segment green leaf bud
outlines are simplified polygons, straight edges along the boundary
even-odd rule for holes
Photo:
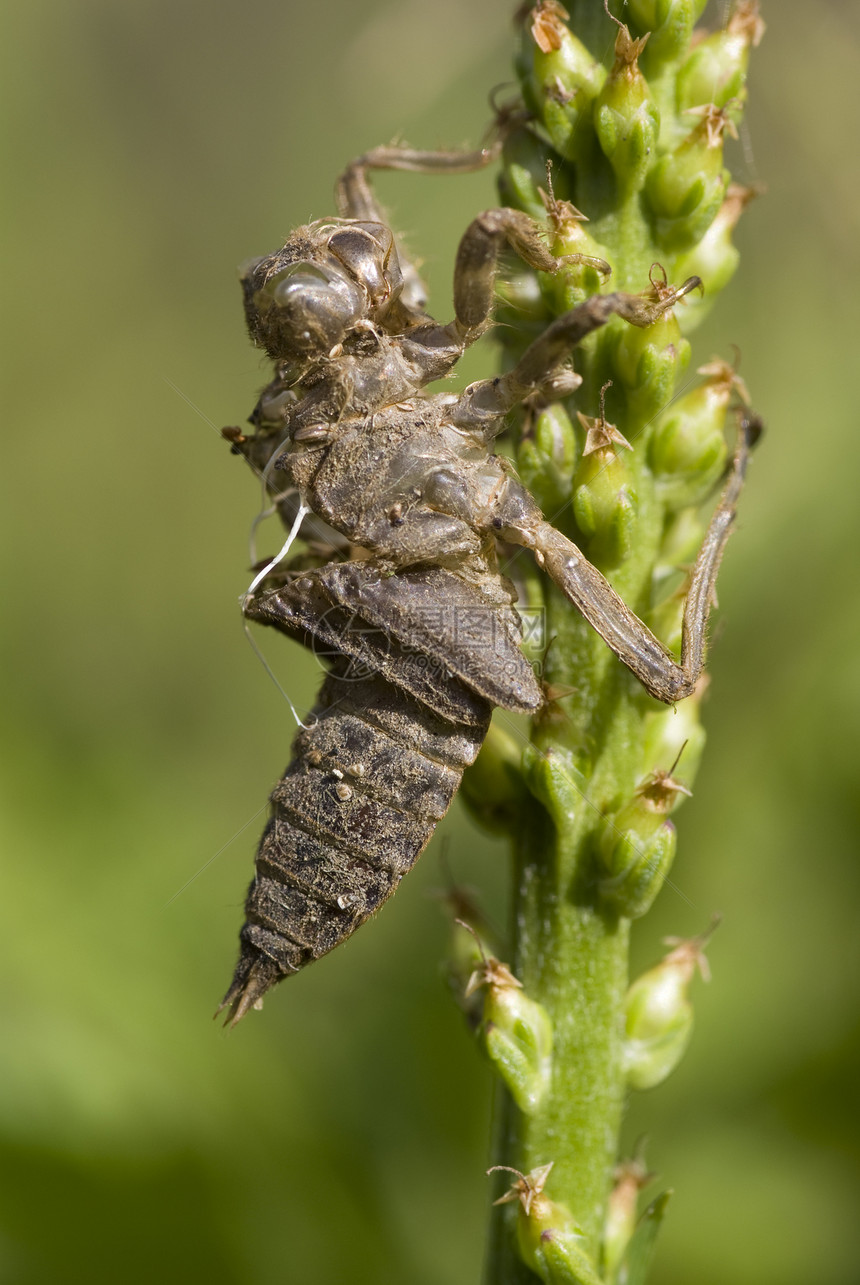
[[[601,1278],[585,1248],[585,1237],[566,1205],[551,1201],[543,1192],[552,1166],[551,1162],[524,1175],[505,1166],[495,1166],[488,1173],[501,1168],[515,1174],[518,1180],[495,1204],[518,1201],[517,1238],[520,1255],[527,1266],[547,1285],[603,1285]]]
[[[536,413],[531,434],[524,437],[518,449],[517,464],[521,480],[537,501],[544,513],[553,514],[565,506],[570,499],[572,480],[577,450],[576,436],[567,413],[561,403],[554,403]]]
[[[758,189],[733,183],[729,185],[725,198],[712,222],[696,245],[677,261],[676,270],[679,275],[698,275],[704,284],[704,293],[699,297],[691,296],[681,318],[681,328],[688,334],[706,315],[717,293],[727,285],[736,271],[740,256],[732,241],[732,233],[746,205],[758,195]]]
[[[655,68],[664,63],[677,60],[688,46],[694,25],[705,7],[707,0],[629,0],[629,12],[636,29],[651,33],[647,54],[647,63],[650,68]]]
[[[723,168],[723,136],[726,131],[736,138],[737,131],[727,112],[712,105],[692,108],[688,113],[700,116],[700,122],[673,151],[663,155],[649,172],[645,188],[647,198],[656,216],[656,234],[658,242],[667,249],[684,250],[690,247],[705,233],[723,202],[727,186],[727,175]]]
[[[750,48],[759,44],[764,31],[764,24],[760,16],[757,0],[741,0],[736,4],[725,28],[710,35],[698,43],[680,68],[677,79],[676,101],[679,113],[708,102],[724,109],[732,99],[743,101]]]
[[[486,957],[470,978],[465,991],[467,1001],[480,987],[485,987],[482,1036],[486,1051],[500,1073],[516,1104],[523,1113],[532,1114],[537,1111],[548,1089],[552,1073],[552,1024],[544,1007],[527,996],[518,980],[507,966],[493,957]]]
[[[627,392],[628,409],[631,421],[638,427],[647,425],[661,409],[671,401],[677,377],[689,363],[691,349],[688,341],[683,337],[673,307],[669,308],[650,326],[641,327],[630,325],[619,328],[617,341],[612,353],[612,368]],[[674,288],[667,283],[664,270],[656,263],[652,266],[650,296],[657,300],[674,295]]]
[[[525,791],[521,768],[522,752],[517,742],[494,721],[475,761],[464,773],[462,788],[463,798],[474,815],[493,832],[508,833],[514,820],[521,812]]]
[[[652,1265],[657,1238],[672,1192],[668,1189],[650,1203],[640,1219],[632,1238],[623,1265],[624,1276],[619,1274],[619,1283],[622,1279],[625,1285],[645,1285]]]
[[[657,479],[658,491],[665,504],[672,509],[699,504],[709,495],[723,472],[728,452],[725,431],[726,412],[735,390],[746,400],[745,388],[732,367],[719,358],[699,368],[698,373],[706,376],[705,381],[675,402],[657,424],[649,442],[648,462]]]
[[[648,38],[634,39],[626,26],[620,24],[615,46],[615,62],[596,100],[594,110],[594,124],[600,146],[613,168],[623,197],[639,191],[643,185],[657,144],[660,126],[659,112],[651,97],[647,83],[638,66],[638,59]]]
[[[579,529],[588,538],[591,559],[604,566],[615,566],[630,556],[634,545],[638,502],[633,475],[627,462],[619,453],[622,448],[630,450],[630,445],[620,432],[601,415],[595,419],[578,413],[578,418],[587,435],[582,457],[574,477],[573,510]]]
[[[608,1201],[603,1240],[603,1275],[609,1280],[615,1280],[631,1240],[636,1230],[638,1197],[640,1192],[654,1177],[647,1169],[639,1154],[616,1166],[613,1176],[614,1182]]]
[[[544,126],[554,147],[564,158],[575,160],[588,151],[592,141],[591,108],[606,75],[605,70],[566,26],[567,11],[555,0],[538,0],[526,25],[526,53],[521,63],[524,95],[527,104]]]
[[[629,1088],[641,1090],[654,1087],[663,1082],[679,1063],[692,1034],[693,1010],[687,994],[697,967],[706,981],[710,978],[704,948],[716,924],[704,934],[689,940],[670,938],[665,942],[674,947],[663,961],[636,980],[629,989],[625,1002],[624,1062]]]

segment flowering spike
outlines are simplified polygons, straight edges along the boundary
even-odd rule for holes
[[[506,307],[499,331],[508,370],[520,361],[545,317],[559,318],[587,299],[648,288],[632,326],[617,316],[585,339],[573,354],[578,386],[562,407],[549,387],[530,399],[519,420],[518,468],[546,514],[606,577],[598,585],[645,619],[663,647],[680,648],[684,607],[678,584],[714,541],[709,521],[699,510],[724,468],[726,411],[744,395],[734,372],[710,362],[692,382],[684,373],[690,358],[688,336],[735,269],[734,226],[753,192],[730,184],[723,153],[744,108],[746,58],[759,35],[754,0],[727,0],[727,33],[693,32],[706,0],[576,0],[572,35],[559,0],[540,0],[523,13],[521,71],[528,121],[518,117],[505,146],[503,200],[542,221],[552,254],[565,260],[556,272],[524,273],[500,291],[519,308]],[[522,572],[517,562],[520,596],[541,607],[548,647],[541,653],[544,704],[534,722],[522,769],[529,794],[516,834],[515,971],[525,988],[506,991],[544,1004],[553,1024],[553,1075],[535,1112],[522,1112],[508,1101],[501,1137],[504,1159],[529,1175],[544,1161],[549,1136],[555,1165],[545,1189],[583,1222],[580,1240],[558,1211],[543,1225],[509,1202],[498,1215],[487,1279],[603,1280],[604,1285],[642,1285],[666,1199],[661,1197],[633,1228],[636,1201],[628,1204],[621,1229],[605,1225],[610,1185],[627,1086],[658,1084],[680,1057],[693,1024],[682,961],[674,953],[624,993],[630,919],[647,911],[668,876],[676,844],[673,812],[691,789],[705,739],[698,712],[706,680],[673,708],[657,708],[616,665],[599,636],[553,588]],[[703,579],[700,568],[688,614],[686,661],[702,643]],[[602,69],[610,29],[616,53]],[[614,383],[604,408],[598,397],[609,381]]]

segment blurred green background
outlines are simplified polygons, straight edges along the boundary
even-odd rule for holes
[[[477,1282],[482,1254],[491,1079],[440,978],[447,928],[429,893],[443,882],[437,842],[378,921],[289,985],[229,1036],[208,1019],[232,971],[243,896],[268,789],[285,763],[293,726],[287,708],[242,637],[236,599],[247,583],[247,531],[259,498],[252,480],[215,431],[245,418],[267,374],[244,335],[234,264],[277,246],[295,224],[332,212],[331,184],[348,157],[398,135],[419,146],[474,144],[487,123],[487,91],[511,77],[509,0],[209,4],[196,0],[36,0],[6,9],[2,83],[7,182],[5,208],[5,570],[2,921],[4,972],[0,1033],[0,1281],[17,1284],[205,1281],[213,1285]],[[628,1135],[649,1134],[649,1162],[676,1191],[656,1270],[657,1285],[844,1285],[858,1280],[858,785],[857,413],[859,34],[854,4],[770,4],[768,34],[754,58],[748,134],[731,157],[736,177],[769,184],[741,225],[742,271],[694,346],[699,361],[737,342],[756,405],[769,421],[725,566],[706,720],[711,741],[694,802],[682,811],[674,883],[636,932],[637,967],[655,960],[663,933],[696,933],[718,907],[725,919],[711,950],[714,983],[696,990],[698,1027],[690,1053],[668,1084],[631,1104]],[[490,176],[449,179],[385,176],[378,187],[426,263],[436,312],[449,314],[451,257],[468,218],[494,200]],[[455,807],[444,826],[456,876],[481,888],[491,915],[504,918],[506,855]],[[298,647],[264,636],[265,651],[297,705],[308,707],[319,673]],[[463,375],[492,369],[491,343]]]

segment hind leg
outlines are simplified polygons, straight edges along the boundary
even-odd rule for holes
[[[631,670],[650,694],[669,705],[692,694],[704,666],[707,626],[720,562],[734,521],[738,499],[742,489],[750,450],[761,433],[761,421],[754,415],[745,415],[740,422],[738,443],[723,491],[706,533],[692,573],[683,616],[681,659],[678,663],[582,553],[580,549],[543,519],[504,527],[500,534],[507,540],[532,549],[536,559],[617,656]]]

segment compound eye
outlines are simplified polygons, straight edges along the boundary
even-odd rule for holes
[[[282,306],[289,304],[292,298],[296,296],[300,297],[311,291],[327,290],[330,285],[330,277],[316,265],[310,262],[298,262],[287,266],[267,279],[262,290],[258,292],[258,297],[263,296],[267,302]]]
[[[249,324],[254,338],[263,344],[275,359],[287,359],[291,354],[323,352],[334,346],[365,309],[365,296],[358,284],[348,280],[342,272],[323,268],[312,262],[304,260],[283,266],[265,277],[261,285],[255,290],[252,271],[250,281],[245,277]]]
[[[343,226],[332,233],[328,240],[328,249],[366,290],[371,303],[376,308],[384,307],[399,294],[402,287],[402,276],[391,232],[384,224],[356,224],[349,226]]]

